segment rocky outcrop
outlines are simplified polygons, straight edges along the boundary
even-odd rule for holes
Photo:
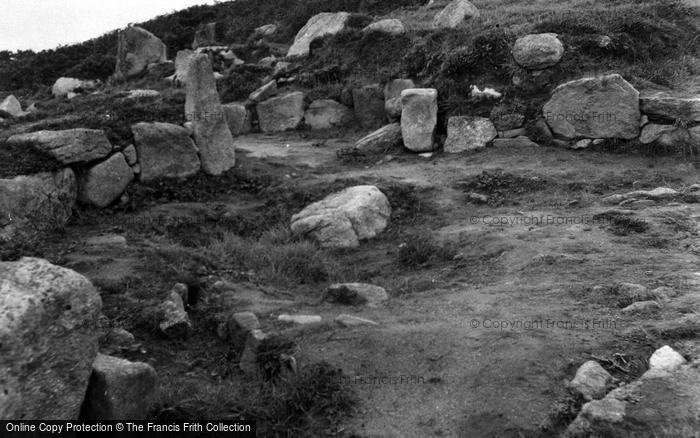
[[[445,152],[450,153],[457,153],[470,150],[482,149],[497,136],[497,132],[492,122],[488,118],[464,116],[455,116],[448,119],[448,135],[444,147]]]
[[[357,141],[354,147],[360,151],[376,153],[382,153],[393,148],[401,147],[403,142],[401,125],[398,123],[394,123],[385,126],[371,133]]]
[[[345,28],[350,14],[346,12],[338,12],[332,13],[328,12],[324,12],[311,17],[307,23],[297,34],[292,45],[287,52],[287,56],[307,56],[310,52],[310,45],[316,39],[328,35],[337,34]]]
[[[556,65],[561,59],[564,53],[564,46],[558,38],[556,34],[550,33],[544,33],[540,34],[531,34],[517,39],[513,47],[512,51],[514,59],[519,65],[528,69],[539,70]]]
[[[36,419],[77,420],[88,383],[98,346],[97,322],[101,309],[101,299],[92,284],[84,277],[73,271],[53,265],[43,259],[23,258],[19,261],[0,263],[0,382],[0,419]]]
[[[84,203],[88,204],[101,208],[106,207],[119,198],[134,178],[134,172],[127,163],[123,154],[117,153],[106,160],[92,167],[83,174],[80,179],[79,190],[79,200]]]
[[[378,84],[374,84],[352,89],[354,114],[361,127],[368,129],[374,129],[386,123],[385,106],[384,97],[382,87]]]
[[[368,25],[362,29],[362,33],[379,32],[385,33],[391,35],[400,35],[406,33],[406,28],[402,21],[395,19],[384,19],[372,23]]]
[[[402,135],[405,147],[410,150],[416,152],[425,152],[433,150],[434,146],[434,136],[437,124],[437,89],[414,89],[403,90],[401,94],[402,108],[401,121]]]
[[[102,421],[132,419],[141,420],[145,419],[154,400],[157,383],[157,375],[152,366],[142,362],[133,362],[119,358],[102,354],[98,354],[92,365],[92,372],[81,415],[88,421]]]
[[[229,103],[222,105],[224,110],[225,115],[228,126],[233,136],[235,136],[252,132],[252,114],[243,103]]]
[[[348,107],[330,99],[322,99],[313,101],[306,110],[304,117],[305,123],[313,130],[323,130],[348,126],[354,121],[354,114]]]
[[[93,90],[98,86],[96,81],[83,80],[67,77],[62,77],[56,80],[52,88],[52,94],[56,97],[66,97],[70,93],[74,93],[81,91]]]
[[[478,9],[473,4],[467,0],[453,0],[441,11],[435,16],[432,25],[436,28],[456,28],[465,23],[480,16]]]
[[[186,118],[193,123],[194,137],[200,155],[201,165],[204,172],[211,175],[220,175],[235,166],[235,152],[232,135],[227,122],[217,89],[211,64],[206,54],[194,54],[188,63],[186,89],[186,97],[185,110]]]
[[[266,133],[279,132],[296,129],[300,124],[304,116],[304,94],[301,92],[292,92],[284,95],[271,98],[257,105],[257,110],[259,121],[261,131]]]
[[[200,170],[201,166],[196,148],[186,129],[177,125],[158,122],[154,123],[138,123],[132,126],[135,143],[141,169],[140,180],[144,182],[149,182],[166,178],[186,178],[197,174]]]
[[[685,97],[674,96],[664,93],[643,93],[640,97],[641,111],[651,117],[663,119],[670,121],[680,120],[694,122],[700,122],[700,96],[683,96]]]
[[[77,182],[74,172],[70,169],[63,169],[53,173],[42,173],[26,176],[20,176],[10,179],[0,179],[0,242],[10,240],[19,233],[37,231],[43,231],[61,227],[65,225],[70,217],[77,198]]]
[[[579,137],[594,138],[612,138],[633,139],[639,135],[640,123],[639,92],[618,74],[607,75],[607,76],[579,79],[559,85],[554,91],[550,100],[544,105],[543,114],[548,125],[555,133],[569,139]]]
[[[71,164],[92,161],[106,157],[112,150],[111,144],[102,130],[77,128],[59,131],[38,131],[30,133],[13,135],[6,141],[10,144],[17,146],[24,146],[31,147],[52,157],[63,164]]]
[[[351,187],[329,196],[318,202],[312,204],[293,216],[291,222],[291,228],[294,233],[302,235],[307,235],[315,239],[324,247],[358,247],[360,241],[374,237],[385,229],[388,224],[391,213],[391,209],[388,199],[377,187],[368,185]]]
[[[416,88],[413,81],[409,79],[395,79],[386,83],[384,88],[385,110],[388,117],[393,120],[400,118],[402,109],[401,104],[401,92],[406,89]]]
[[[119,79],[128,79],[138,76],[144,72],[149,64],[166,61],[166,47],[164,43],[151,33],[142,28],[134,26],[130,26],[119,33],[115,77]]]

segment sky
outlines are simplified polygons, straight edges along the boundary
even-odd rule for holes
[[[101,35],[115,29],[124,27],[130,23],[138,23],[160,15],[200,4],[213,4],[215,0],[0,0],[0,50],[18,50],[31,49],[36,51],[84,41]]]

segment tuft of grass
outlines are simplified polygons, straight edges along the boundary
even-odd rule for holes
[[[644,233],[650,229],[649,224],[645,220],[636,218],[614,211],[610,211],[594,215],[593,219],[597,222],[604,222],[612,233],[621,236],[625,236],[631,233]]]
[[[417,268],[426,267],[432,263],[449,261],[453,260],[457,253],[456,249],[451,245],[438,242],[427,232],[418,232],[406,237],[405,242],[400,245],[397,257],[397,261],[400,266],[407,268]]]

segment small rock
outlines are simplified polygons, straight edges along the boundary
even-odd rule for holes
[[[110,234],[103,235],[90,237],[85,240],[85,244],[88,246],[97,247],[127,247],[127,241],[125,237],[121,235]]]
[[[355,145],[355,149],[367,152],[382,153],[390,149],[401,147],[403,141],[402,136],[401,125],[398,123],[393,123],[385,126],[371,133],[357,141]]]
[[[453,0],[441,11],[434,17],[432,24],[434,28],[449,28],[453,29],[458,27],[464,23],[477,18],[480,16],[479,10],[470,2],[467,0]]]
[[[658,311],[661,307],[658,302],[654,301],[639,301],[634,303],[622,309],[622,313],[639,313]]]
[[[582,395],[586,401],[603,398],[606,395],[607,389],[613,379],[611,375],[597,362],[592,360],[586,362],[578,369],[575,377],[570,383],[570,387]]]
[[[448,133],[444,148],[445,152],[450,153],[457,153],[470,150],[482,149],[491,141],[496,138],[497,132],[493,124],[488,118],[464,116],[454,116],[449,118],[448,123]]]
[[[516,128],[518,129],[514,129],[503,131],[498,131],[498,137],[501,138],[513,138],[527,135],[527,130],[524,128]]]
[[[404,24],[400,20],[396,19],[384,19],[372,23],[362,29],[362,33],[378,32],[382,32],[391,35],[400,35],[406,33],[406,28]]]
[[[539,70],[556,65],[562,58],[564,51],[564,46],[558,38],[556,34],[550,33],[544,33],[542,34],[532,34],[517,39],[513,47],[513,57],[518,64],[528,69]]]
[[[584,139],[577,141],[573,146],[572,144],[571,149],[576,150],[581,149],[585,149],[591,146],[594,140],[590,139]]]
[[[284,322],[302,325],[319,323],[322,321],[322,317],[318,315],[294,315],[282,314],[278,316],[278,321]]]
[[[129,91],[126,97],[128,99],[139,99],[154,98],[160,96],[160,92],[156,90],[144,89],[136,89]]]
[[[519,136],[515,138],[498,138],[494,139],[491,143],[493,147],[498,148],[518,148],[535,147],[539,147],[539,145],[531,140],[526,136]]]
[[[133,145],[128,145],[122,152],[127,162],[130,166],[133,166],[138,161],[138,157],[136,149]]]
[[[159,327],[160,331],[166,336],[172,338],[183,338],[188,336],[192,328],[188,315],[185,309],[183,301],[180,295],[176,291],[171,291],[168,298],[161,304],[160,309],[163,315]]]
[[[649,364],[650,370],[660,370],[670,372],[677,370],[682,365],[686,362],[685,358],[668,345],[665,345],[654,352],[649,360]]]
[[[87,421],[132,420],[141,420],[145,419],[155,399],[157,383],[157,373],[150,365],[140,362],[133,362],[120,358],[99,354],[93,364],[93,368],[83,407],[82,413]]]
[[[3,111],[15,117],[20,117],[29,113],[23,111],[20,103],[14,95],[10,95],[4,99],[0,104],[0,111]]]
[[[674,297],[678,295],[677,291],[670,287],[666,287],[662,286],[655,289],[651,291],[651,294],[658,299],[667,300]]]
[[[484,204],[488,203],[489,198],[485,195],[474,192],[471,192],[467,193],[467,200],[470,202],[477,204]]]
[[[365,325],[376,326],[380,325],[377,322],[367,319],[355,316],[344,314],[342,314],[335,318],[335,321],[339,324],[345,327],[352,327]]]
[[[375,307],[385,301],[389,298],[385,289],[381,287],[369,284],[361,283],[343,283],[341,284],[333,284],[326,291],[324,299],[331,302],[349,305],[366,305],[371,307]]]
[[[105,344],[111,348],[119,350],[122,349],[128,349],[132,347],[136,342],[134,335],[128,331],[124,329],[120,328],[113,328],[108,331],[103,338],[103,344]]]

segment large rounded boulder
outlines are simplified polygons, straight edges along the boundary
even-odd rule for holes
[[[556,34],[550,33],[545,33],[541,34],[531,34],[517,39],[513,47],[512,51],[514,59],[519,65],[528,69],[539,70],[556,65],[561,59],[564,53],[564,46],[558,38]]]

